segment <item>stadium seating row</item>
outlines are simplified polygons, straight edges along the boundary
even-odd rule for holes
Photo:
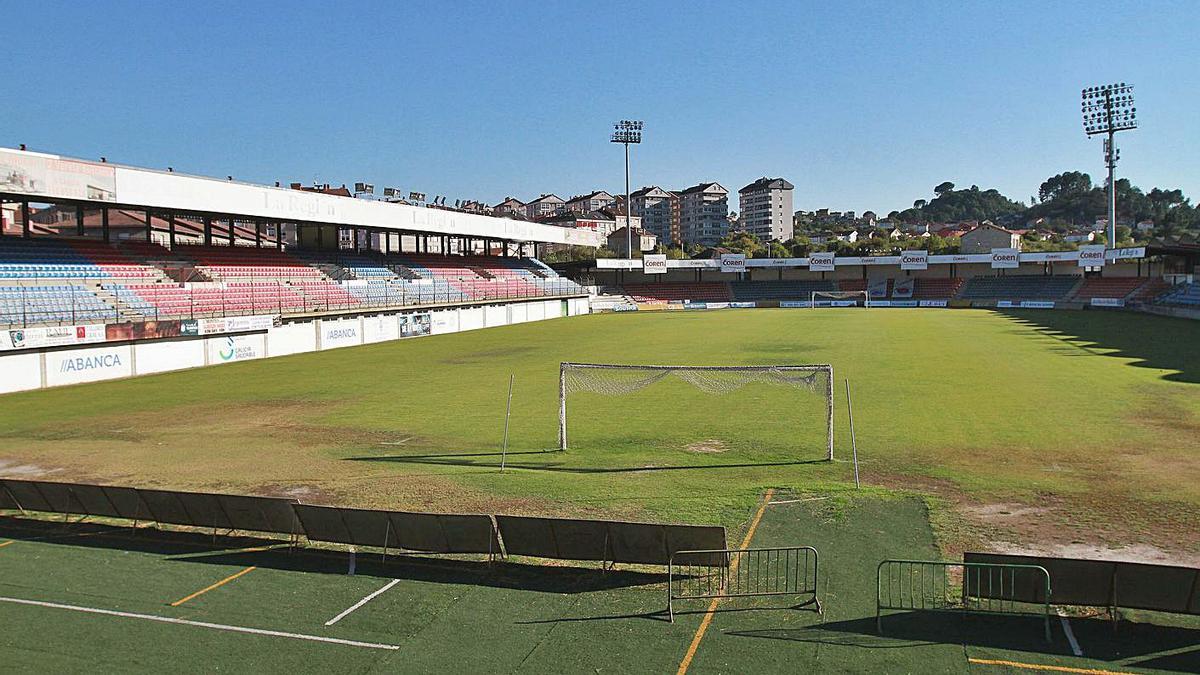
[[[149,241],[124,242],[114,245],[84,240],[0,239],[0,285],[8,278],[19,284],[0,293],[0,326],[23,326],[42,323],[56,324],[96,320],[121,321],[143,318],[207,316],[252,313],[297,313],[386,306],[577,295],[585,292],[577,284],[561,277],[541,263],[528,259],[487,256],[385,255],[369,252],[291,253],[269,248],[181,245],[170,250]],[[371,286],[355,286],[369,280]]]
[[[959,297],[966,299],[1010,299],[1051,300],[1064,299],[1080,281],[1080,277],[1070,276],[1011,275],[1013,276],[977,277],[970,278],[960,292]]]
[[[1188,307],[1200,306],[1200,283],[1185,283],[1177,286],[1168,291],[1158,299],[1159,303],[1171,305],[1190,306]]]

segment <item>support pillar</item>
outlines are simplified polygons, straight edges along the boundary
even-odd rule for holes
[[[203,241],[205,246],[212,246],[212,220],[210,216],[206,215],[203,218]]]
[[[176,231],[177,233],[176,217],[175,212],[168,213],[168,247],[173,250],[176,246]]]
[[[106,243],[110,242],[111,239],[110,234],[109,211],[108,206],[101,206],[101,232],[102,240]]]
[[[28,200],[21,203],[22,220],[23,222],[22,229],[22,237],[27,239],[32,237],[30,217],[30,208]]]
[[[85,235],[84,220],[85,213],[84,212],[84,206],[81,204],[76,206],[76,235],[82,237]]]

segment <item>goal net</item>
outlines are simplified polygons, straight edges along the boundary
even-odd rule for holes
[[[676,449],[683,447],[699,452],[721,452],[728,448],[795,459],[798,450],[807,449],[832,461],[834,452],[833,365],[709,366],[681,366],[562,363],[560,369],[559,405],[559,438],[561,451],[568,448],[568,424],[574,422],[583,429],[574,446],[637,444],[645,438],[644,444]],[[616,405],[610,399],[633,397]]]
[[[813,291],[809,307],[846,307],[862,305],[864,307],[870,307],[870,296],[869,291]]]

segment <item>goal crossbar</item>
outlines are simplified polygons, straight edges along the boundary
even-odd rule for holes
[[[624,394],[646,387],[669,376],[674,375],[700,389],[714,393],[729,392],[752,382],[759,382],[815,390],[819,385],[826,400],[827,459],[832,461],[834,452],[833,368],[831,364],[727,366],[631,365],[561,362],[560,367],[559,394],[559,450],[567,450],[567,396],[572,391],[588,391],[604,394]],[[626,380],[603,385],[599,379],[589,379],[582,375],[590,371],[621,371],[632,374]]]

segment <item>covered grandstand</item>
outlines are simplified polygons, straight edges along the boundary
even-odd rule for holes
[[[101,321],[119,322],[258,314],[299,315],[546,298],[583,297],[584,289],[533,258],[543,244],[598,245],[595,233],[474,214],[161,172],[0,148],[0,204],[8,206],[0,237],[0,328]]]
[[[596,246],[601,242],[594,232],[444,209],[185,175],[0,148],[0,392],[111,378],[589,313],[587,290],[535,259],[541,246]]]

